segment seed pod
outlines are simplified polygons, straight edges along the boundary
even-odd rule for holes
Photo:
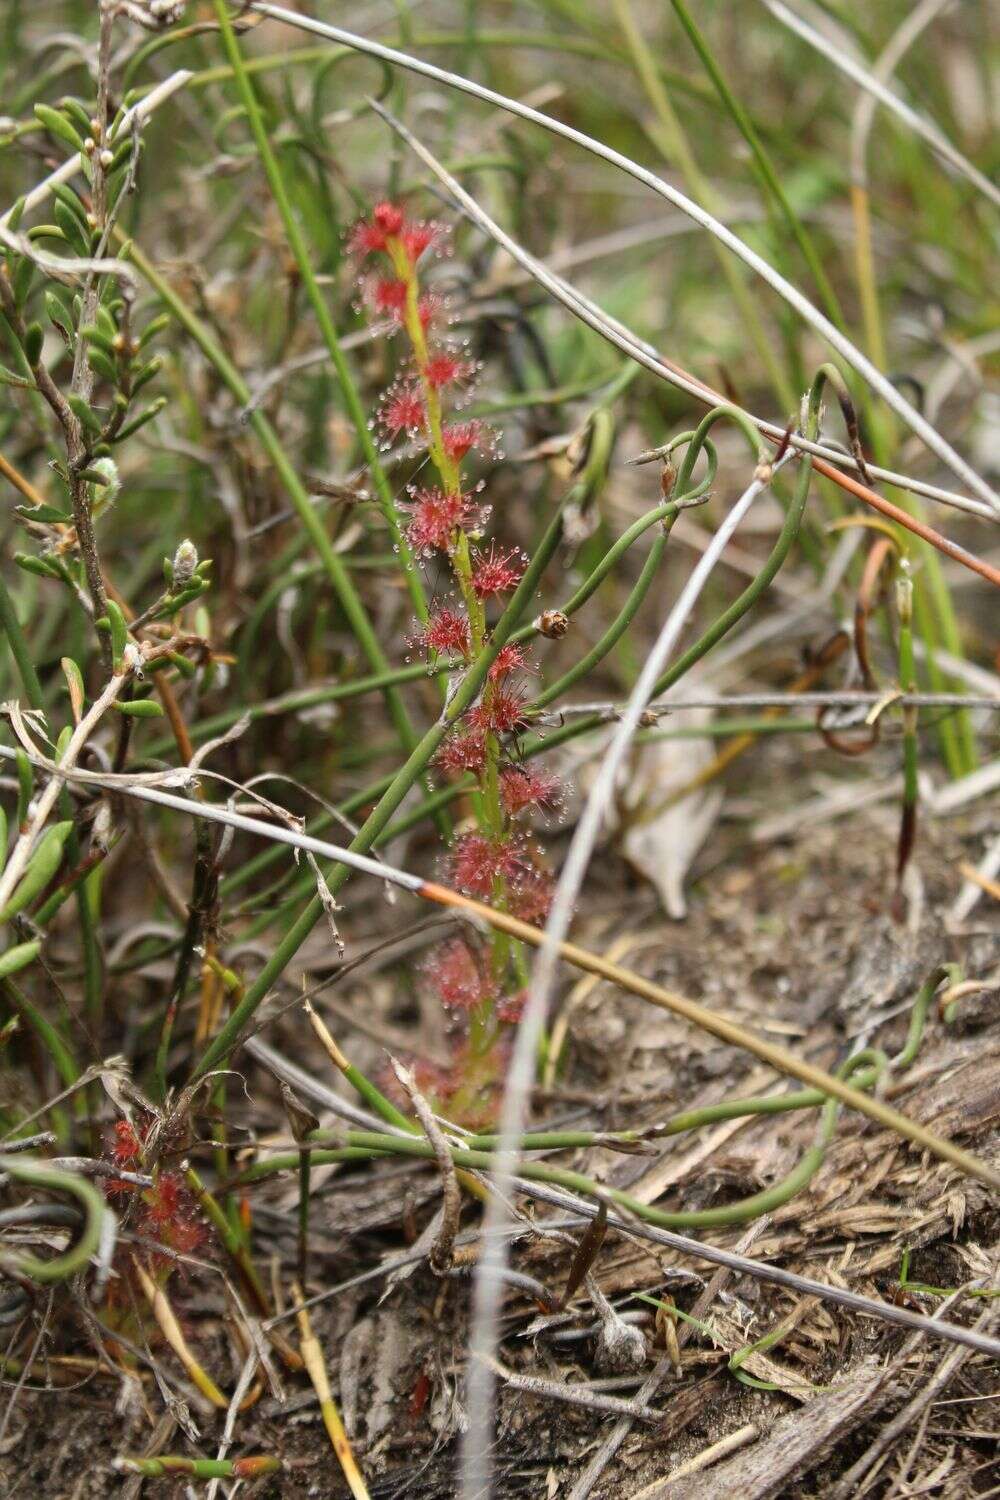
[[[560,639],[567,634],[569,627],[569,617],[561,611],[556,609],[549,609],[541,613],[532,624],[537,631],[548,639]]]

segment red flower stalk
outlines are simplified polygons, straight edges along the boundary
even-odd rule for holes
[[[518,765],[505,767],[500,776],[500,787],[502,804],[509,816],[516,816],[530,808],[538,808],[544,811],[555,811],[563,800],[563,787],[559,777]]]
[[[468,619],[457,611],[446,606],[431,615],[421,633],[416,639],[418,643],[427,649],[442,653],[456,653],[467,657],[470,649],[470,632]]]
[[[484,441],[485,431],[483,424],[475,419],[462,423],[445,425],[442,430],[442,446],[447,457],[457,464],[473,449],[480,451]]]
[[[495,682],[517,671],[530,671],[525,654],[519,646],[513,643],[508,643],[501,647],[489,669],[488,675],[490,680]]]
[[[442,1003],[449,1008],[469,1010],[495,998],[496,986],[481,958],[461,939],[456,939],[435,949],[425,966],[425,974]]]
[[[475,372],[474,362],[445,350],[431,354],[422,368],[421,374],[436,391],[448,386],[468,381]]]
[[[524,571],[524,559],[516,549],[505,550],[493,542],[488,553],[478,551],[474,554],[471,583],[480,600],[509,592],[516,587]]]
[[[453,732],[440,746],[435,757],[435,762],[448,776],[457,776],[465,772],[482,773],[486,763],[486,746],[484,732],[478,727]]]
[[[497,684],[488,691],[482,700],[469,714],[469,721],[478,730],[501,734],[514,732],[525,728],[528,722],[524,712],[526,700],[524,695],[506,686]]]
[[[408,384],[400,384],[388,389],[379,408],[378,421],[388,436],[394,441],[402,431],[411,436],[422,432],[426,425],[426,414],[422,396],[417,388]]]
[[[473,525],[479,511],[467,494],[455,493],[437,487],[413,492],[413,501],[400,507],[413,515],[406,534],[410,545],[418,553],[436,549],[446,551],[451,547],[456,530]]]

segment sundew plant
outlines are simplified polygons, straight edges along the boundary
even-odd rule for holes
[[[618,1449],[652,1431],[649,1483],[674,1464],[657,1424],[707,1350],[720,1438],[768,1442],[765,1391],[825,1390],[889,1326],[995,1358],[995,1333],[965,1313],[989,1288],[995,1082],[962,1071],[995,1055],[998,743],[995,189],[985,6],[646,5],[634,0],[376,6],[345,32],[330,7],[216,0],[10,0],[0,13],[0,1205],[0,1489],[133,1494],[143,1480],[257,1481],[260,1495],[322,1493],[331,1450],[353,1496],[426,1482],[426,1494],[624,1494]],[[70,1476],[62,1423],[92,1424],[92,1470]],[[728,1314],[705,1281],[703,1259],[734,1279]],[[835,1481],[846,1500],[859,1457],[837,1452]],[[927,1316],[961,1279],[970,1300]],[[935,1089],[971,1099],[958,1124]],[[762,1360],[781,1341],[795,1377]],[[918,1487],[916,1444],[897,1482]]]

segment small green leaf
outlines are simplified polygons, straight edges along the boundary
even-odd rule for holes
[[[110,384],[117,384],[119,374],[113,363],[102,349],[92,346],[88,351],[87,358],[89,364],[94,371]]]
[[[63,96],[58,102],[59,108],[75,121],[81,134],[85,138],[91,135],[91,128],[90,121],[94,110],[89,110],[81,100],[74,96]]]
[[[38,365],[41,356],[44,339],[44,332],[40,323],[36,321],[30,324],[25,332],[23,343],[25,355],[30,366],[34,367]]]
[[[122,167],[131,159],[133,149],[132,136],[128,135],[114,150],[114,155],[111,163],[107,171],[107,175],[112,175]],[[140,140],[137,154],[141,155],[145,145]]]
[[[105,353],[111,356],[115,353],[113,336],[106,333],[104,329],[95,324],[89,324],[80,329],[81,335],[87,340],[88,344],[95,345],[102,349]]]
[[[46,289],[44,296],[44,303],[47,315],[52,323],[59,331],[67,342],[71,342],[72,336],[72,321],[64,304],[51,289]]]
[[[57,223],[68,243],[75,249],[78,254],[87,255],[89,247],[89,231],[85,229],[77,218],[63,202],[57,201],[54,206],[54,215]]]
[[[102,425],[99,418],[86,401],[80,396],[74,393],[69,393],[66,398],[68,404],[78,420],[87,432],[97,435],[102,431]]]
[[[113,668],[115,675],[120,675],[124,669],[124,654],[128,636],[127,627],[124,616],[120,608],[114,600],[109,599],[107,607],[111,636],[113,663]]]
[[[1,365],[0,366],[0,384],[21,388],[33,388],[34,382],[26,377],[21,376]]]
[[[142,699],[124,702],[116,702],[113,707],[122,714],[128,717],[148,719],[162,717],[163,709],[159,703],[150,699]]]
[[[84,151],[84,139],[63,113],[43,104],[35,104],[34,109],[35,116],[51,134],[61,139],[75,151]]]
[[[163,360],[157,355],[136,372],[132,380],[132,395],[137,395],[142,388],[162,370]]]
[[[152,403],[131,422],[124,425],[114,437],[114,442],[119,443],[131,436],[159,414],[167,404],[167,397],[159,396]]]
[[[73,826],[72,819],[54,825],[44,833],[29,861],[25,872],[6,905],[0,912],[0,922],[6,922],[30,904],[50,882],[58,869],[62,859],[63,846]]]
[[[41,945],[41,939],[16,945],[6,950],[0,957],[0,979],[7,978],[21,970],[33,961],[39,952]]]
[[[50,524],[64,524],[72,522],[72,515],[49,504],[42,504],[37,506],[27,505],[15,506],[15,513],[38,522]]]
[[[151,320],[140,336],[139,341],[140,349],[144,349],[149,342],[170,325],[170,317],[166,314],[161,314]]]
[[[25,307],[35,273],[34,263],[25,257],[19,260],[13,275],[13,287],[15,303],[19,310]]]
[[[64,581],[64,575],[53,562],[24,553],[15,553],[14,558],[14,563],[24,571],[40,577]]]
[[[54,224],[40,224],[32,227],[27,233],[27,238],[32,243],[37,240],[50,239],[55,240],[61,243],[66,243],[67,237],[61,228]]]
[[[88,221],[87,212],[83,204],[75,192],[65,184],[54,182],[52,191],[55,197],[78,221],[81,227],[85,232],[89,233],[91,227]]]

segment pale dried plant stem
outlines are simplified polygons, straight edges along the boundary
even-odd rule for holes
[[[418,1089],[412,1072],[394,1058],[390,1060],[397,1079],[408,1095],[416,1115],[433,1149],[442,1180],[441,1224],[428,1258],[432,1270],[437,1274],[444,1274],[451,1266],[454,1256],[454,1247],[460,1224],[461,1195],[454,1163],[443,1132],[426,1100]]]
[[[198,1389],[213,1406],[222,1410],[228,1409],[229,1401],[193,1355],[165,1293],[154,1281],[137,1257],[133,1257],[133,1268],[155,1319],[165,1339],[180,1361],[189,1377]]]
[[[357,1500],[370,1500],[368,1488],[355,1459],[335,1401],[332,1395],[322,1348],[313,1331],[301,1288],[297,1283],[292,1287],[300,1336],[300,1351],[304,1365],[316,1392],[325,1428],[352,1495]]]

